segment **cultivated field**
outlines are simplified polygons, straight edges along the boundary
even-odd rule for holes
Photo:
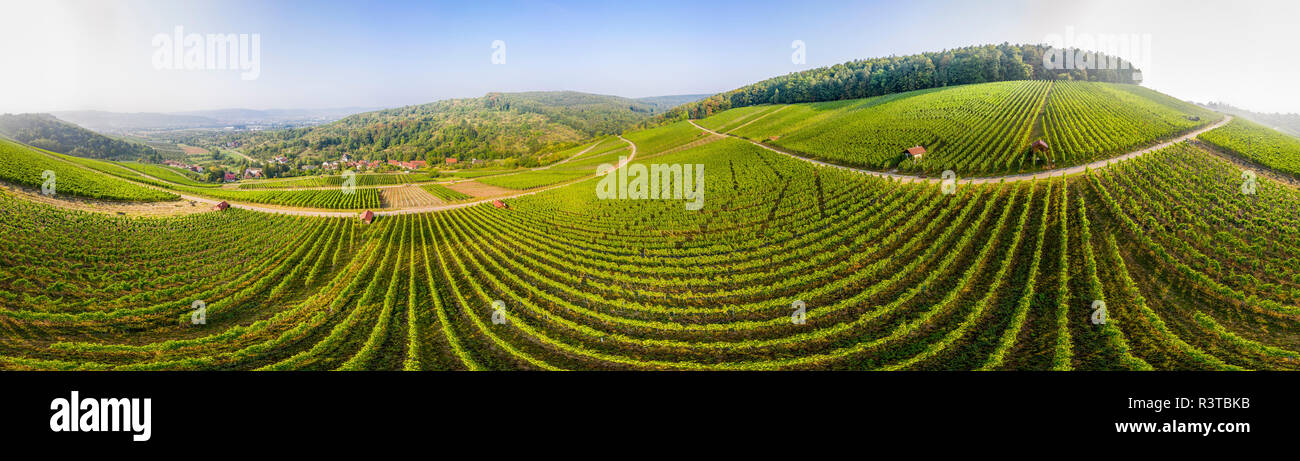
[[[232,209],[175,216],[136,217],[90,212],[11,191],[0,197],[0,369],[183,370],[590,370],[1152,370],[1300,370],[1300,189],[1262,175],[1247,174],[1212,146],[1282,171],[1293,165],[1293,141],[1234,120],[1192,139],[1147,152],[1142,149],[1210,126],[1223,117],[1135,86],[1028,81],[964,86],[858,100],[734,109],[697,122],[706,128],[755,140],[782,153],[680,121],[590,142],[545,169],[524,169],[446,184],[380,185],[345,194],[325,177],[308,190],[206,188],[110,162],[71,161],[16,145],[0,144],[0,179],[21,182],[34,165],[63,168],[73,190],[105,190],[137,200],[169,198],[168,191],[237,203]],[[596,166],[631,156],[633,162],[704,165],[704,209],[686,210],[682,200],[608,200],[596,196]],[[889,178],[803,161],[790,155],[807,155],[835,163],[926,174],[948,167],[985,175],[1062,168],[1134,152],[1125,161],[1065,176],[974,184]],[[881,163],[898,146],[934,146],[920,162]],[[1055,147],[1046,163],[1025,163],[1028,142],[1041,138]],[[243,209],[243,202],[272,205],[286,214]],[[358,220],[354,211],[380,211],[373,224]]]

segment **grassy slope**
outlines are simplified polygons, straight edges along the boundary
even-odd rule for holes
[[[1218,120],[1214,113],[1135,85],[1071,82],[1013,81],[924,90],[860,99],[785,105],[752,106],[726,111],[697,122],[701,125],[811,157],[852,166],[884,170],[897,168],[906,172],[935,173],[952,168],[961,175],[1011,173],[1068,166],[1127,151]],[[1047,138],[1053,146],[1052,160],[1042,159],[1035,165],[1029,148],[1031,133],[1056,133],[1063,139]],[[924,145],[929,152],[921,162],[905,161],[900,152],[914,145]],[[1046,112],[1063,115],[1050,118]]]
[[[1199,135],[1199,139],[1223,149],[1225,149],[1281,172],[1300,178],[1300,139],[1292,137],[1256,123],[1241,118],[1237,118],[1224,126]]]
[[[44,171],[54,172],[53,183],[56,193],[88,198],[117,201],[162,201],[176,199],[176,195],[151,189],[132,183],[86,170],[66,162],[61,161],[57,158],[94,162],[88,159],[78,159],[47,152],[4,139],[0,139],[0,179],[30,187],[41,187],[49,178],[45,176]]]

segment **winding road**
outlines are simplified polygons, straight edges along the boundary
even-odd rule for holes
[[[958,180],[958,183],[975,184],[1022,181],[1081,173],[1088,169],[1098,169],[1107,167],[1111,164],[1131,159],[1185,141],[1202,133],[1223,126],[1234,118],[1226,114],[1223,120],[1162,143],[1114,157],[1085,164],[1037,172],[998,176],[969,178]],[[932,183],[941,183],[943,179],[874,171],[835,164],[800,156],[751,140],[727,133],[720,133],[698,125],[692,120],[687,121],[698,129],[715,135],[728,136],[746,141],[764,149],[821,166],[836,168],[879,177],[898,179],[905,183],[924,181]]]

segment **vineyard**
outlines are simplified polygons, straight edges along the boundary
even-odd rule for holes
[[[182,171],[166,166],[136,162],[117,162],[117,164],[158,179],[169,182],[188,186],[199,187],[220,187],[216,184],[206,183],[197,181],[188,174]]]
[[[0,180],[39,189],[49,181],[54,193],[86,198],[115,201],[165,201],[177,199],[177,195],[152,189],[118,179],[105,176],[88,171],[60,158],[73,158],[45,152],[0,138]],[[44,172],[53,172],[52,177]]]
[[[471,198],[471,196],[450,189],[440,184],[427,184],[425,185],[419,186],[427,192],[440,199],[449,202],[463,200]]]
[[[593,147],[592,151],[562,163],[543,168],[480,178],[479,183],[508,189],[521,190],[531,189],[575,180],[597,174],[599,165],[617,164],[620,156],[627,157],[630,151],[626,142],[614,137]]]
[[[251,191],[220,189],[207,189],[184,186],[170,186],[171,189],[191,194],[217,199],[251,203],[291,207],[356,210],[379,208],[383,206],[381,189],[372,188],[307,190],[257,190]]]
[[[677,369],[768,370],[772,369],[991,370],[1300,369],[1300,191],[1260,177],[1245,194],[1240,169],[1193,144],[1183,143],[1101,170],[1063,178],[960,186],[950,194],[935,184],[898,182],[802,162],[739,140],[708,135],[683,122],[623,136],[644,156],[663,163],[704,163],[709,194],[703,211],[685,211],[678,201],[597,199],[593,179],[511,200],[508,209],[485,204],[441,211],[383,216],[370,225],[353,218],[292,217],[235,209],[176,218],[130,218],[66,211],[0,193],[0,369],[195,369],[320,370]],[[972,108],[1009,98],[1023,103],[996,116],[1023,116],[1058,93],[1070,102],[1084,97],[1039,81],[996,84],[998,97],[970,102]],[[773,119],[809,115],[799,106],[757,106],[704,125],[743,132]],[[615,146],[572,161],[607,162],[627,151]],[[892,103],[878,100],[832,103],[863,112]],[[1027,122],[1006,128],[1014,139],[1035,129]],[[1111,141],[1129,143],[1116,126]]]
[[[339,187],[345,185],[346,179],[343,175],[334,175],[330,176],[319,176],[304,178],[245,183],[239,185],[239,189],[279,189],[298,188]],[[353,186],[363,187],[370,186],[389,186],[409,184],[432,181],[436,179],[425,173],[410,173],[406,174],[357,174]]]
[[[1199,135],[1197,138],[1212,145],[1261,164],[1274,170],[1300,178],[1300,140],[1250,121],[1238,118],[1221,127]]]
[[[1079,82],[1013,81],[960,86],[894,94],[863,99],[801,104],[752,106],[726,111],[700,121],[700,126],[767,144],[799,155],[849,166],[927,174],[951,170],[963,176],[1029,172],[1083,164],[1156,143],[1220,120],[1219,114],[1134,85]],[[919,158],[905,156],[904,150],[919,145],[927,151]],[[1045,152],[1035,152],[1030,146],[1041,139],[1049,146]]]

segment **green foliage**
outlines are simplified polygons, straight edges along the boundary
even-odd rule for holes
[[[197,187],[217,187],[219,185],[196,181],[193,174],[187,171],[178,170],[168,166],[135,162],[119,162],[119,164],[136,171],[161,180],[182,185]]]
[[[438,198],[449,202],[463,200],[471,198],[472,196],[458,192],[439,184],[427,184],[420,186],[421,188]]]
[[[788,105],[747,107],[723,112],[697,123],[805,156],[845,165],[872,169],[934,174],[951,169],[961,175],[985,175],[1023,172],[1071,166],[1125,152],[1166,139],[1218,120],[1211,112],[1140,87],[1102,83],[1034,81],[1014,81],[924,90],[862,99]],[[905,149],[920,145],[927,151],[919,161],[904,155]],[[1041,138],[1051,147],[1046,154],[1036,154],[1029,146]]]
[[[382,194],[379,189],[369,188],[357,188],[349,192],[341,189],[313,190],[292,190],[288,191],[272,190],[256,190],[252,191],[176,186],[174,190],[216,199],[281,206],[327,209],[362,210],[383,208]]]
[[[625,98],[566,91],[562,92],[492,93],[480,98],[456,99],[354,115],[323,126],[220,137],[214,141],[239,140],[245,144],[244,152],[257,158],[269,158],[278,155],[336,160],[344,153],[365,159],[386,160],[424,160],[439,164],[448,157],[461,160],[539,157],[575,146],[584,140],[600,135],[615,134],[648,121],[661,110],[660,106]]]
[[[44,176],[45,171],[51,171],[55,174],[53,184],[56,193],[94,199],[118,201],[164,201],[177,199],[177,195],[152,189],[84,169],[69,162],[63,161],[53,154],[42,152],[30,147],[0,138],[0,179],[25,186],[39,188],[49,179]]]
[[[669,119],[690,118],[704,118],[728,109],[764,104],[780,104],[855,99],[939,87],[1013,80],[1056,79],[1122,83],[1134,83],[1133,74],[1136,69],[1100,69],[1052,70],[1043,66],[1043,56],[1049,49],[1040,45],[1004,45],[975,46],[915,55],[860,60],[789,74],[759,82],[674,109],[664,116]],[[1100,58],[1105,62],[1106,56],[1101,53]]]
[[[330,175],[291,179],[258,182],[242,183],[237,187],[242,190],[302,188],[329,187],[343,186],[346,178],[342,175]],[[428,173],[406,173],[404,174],[359,174],[355,176],[356,180],[354,185],[359,187],[376,186],[386,186],[425,182],[435,180]]]
[[[1200,134],[1198,139],[1246,158],[1283,173],[1300,178],[1300,139],[1293,137],[1244,119],[1236,118],[1225,126]]]
[[[1097,171],[1064,178],[967,185],[947,194],[936,183],[894,181],[798,161],[739,139],[713,137],[701,143],[667,126],[652,133],[624,136],[654,144],[655,163],[705,164],[706,197],[702,211],[686,210],[681,200],[612,200],[596,197],[594,179],[507,200],[508,208],[482,204],[434,212],[381,216],[371,225],[349,218],[314,218],[233,210],[179,217],[141,219],[68,211],[0,193],[0,215],[23,218],[0,220],[0,331],[8,340],[0,350],[0,369],[189,370],[478,369],[714,370],[839,369],[1111,369],[1296,370],[1300,338],[1288,333],[1300,324],[1300,217],[1300,191],[1262,178],[1256,195],[1241,194],[1239,168],[1187,142]],[[620,148],[552,167],[557,172],[618,156]],[[208,324],[187,323],[194,300],[208,302]],[[1107,302],[1107,324],[1089,322],[1091,301]],[[795,306],[806,307],[805,323],[793,320]]]
[[[0,134],[22,143],[43,149],[79,157],[106,159],[119,159],[136,160],[144,158],[155,159],[161,158],[153,148],[145,145],[111,138],[58,119],[48,114],[0,114]]]

